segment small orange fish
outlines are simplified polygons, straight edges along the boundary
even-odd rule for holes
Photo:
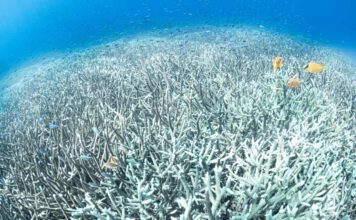
[[[317,63],[313,61],[309,62],[305,67],[304,65],[304,70],[310,73],[317,74],[315,73],[320,73],[325,70],[325,66],[321,64]]]
[[[294,78],[290,78],[287,83],[289,88],[294,89],[298,88],[303,81],[301,80],[297,77],[292,77]]]
[[[273,57],[272,63],[274,71],[275,73],[279,68],[280,70],[283,66],[283,63],[284,61],[282,57],[278,56],[274,58]]]
[[[104,163],[103,167],[110,169],[111,169],[115,168],[118,164],[118,161],[115,157],[111,155],[107,162],[105,163]]]

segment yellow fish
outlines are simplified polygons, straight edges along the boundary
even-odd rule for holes
[[[325,66],[321,64],[317,63],[313,61],[309,62],[305,67],[304,65],[304,70],[310,73],[320,73],[325,70]]]
[[[290,78],[287,83],[289,88],[294,89],[298,88],[303,81],[301,80],[297,77],[292,77],[294,78]]]
[[[274,71],[275,73],[279,68],[280,70],[283,66],[283,63],[284,61],[282,57],[276,56],[278,57],[273,58],[272,62]]]
[[[102,166],[108,168],[106,169],[111,169],[115,168],[118,164],[118,161],[114,156],[110,156],[110,157],[107,162]]]

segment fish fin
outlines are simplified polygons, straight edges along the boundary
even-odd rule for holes
[[[303,69],[306,70],[309,66],[309,64],[308,64],[304,66]]]

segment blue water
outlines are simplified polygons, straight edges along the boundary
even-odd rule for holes
[[[78,0],[0,0],[0,76],[11,70],[14,70],[27,61],[45,54],[65,51],[95,43],[99,43],[105,39],[116,38],[129,33],[138,33],[149,30],[195,25],[229,25],[244,24],[260,26],[286,33],[309,38],[330,46],[343,48],[352,51],[356,51],[356,0],[350,0],[200,0]]]

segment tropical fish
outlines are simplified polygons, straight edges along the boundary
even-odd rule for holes
[[[272,63],[274,71],[275,73],[279,68],[280,70],[283,66],[283,63],[284,61],[282,57],[278,56],[274,58],[273,57]]]
[[[99,136],[100,132],[99,131],[97,128],[98,127],[92,127],[92,129],[96,136]]]
[[[51,123],[50,122],[47,126],[48,128],[53,129],[60,127],[59,126],[59,125]]]
[[[292,77],[294,78],[290,78],[287,83],[289,88],[294,89],[298,88],[303,81],[301,80],[297,77]]]
[[[35,122],[38,124],[42,122],[43,122],[44,118],[42,117],[37,117],[39,118],[35,119]]]
[[[92,158],[90,156],[86,155],[81,155],[80,158],[81,160],[86,161],[90,160]]]
[[[111,169],[115,168],[118,164],[118,161],[115,157],[111,155],[107,162],[105,163],[104,163],[103,167],[110,169]]]
[[[101,175],[105,177],[110,178],[114,176],[109,172],[102,172]]]
[[[127,159],[127,162],[131,164],[135,164],[134,165],[139,163],[134,159]]]
[[[88,185],[92,188],[98,188],[98,185],[97,184],[93,182],[89,182]]]
[[[321,73],[324,69],[325,71],[325,66],[321,64],[317,63],[313,61],[309,62],[305,67],[304,65],[304,70],[310,73]]]

